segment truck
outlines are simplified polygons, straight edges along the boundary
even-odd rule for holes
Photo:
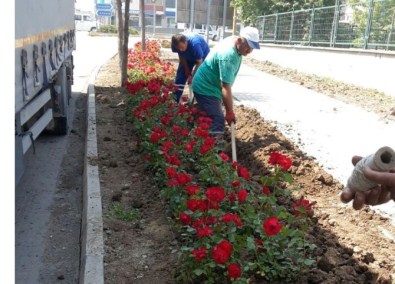
[[[71,96],[71,87],[73,83],[73,52],[76,47],[76,37],[74,17],[74,1],[66,0],[43,0],[39,1],[31,0],[15,0],[15,7],[15,180],[17,184],[24,172],[24,155],[33,145],[33,151],[35,141],[44,130],[63,135],[67,134],[69,121],[68,109]]]

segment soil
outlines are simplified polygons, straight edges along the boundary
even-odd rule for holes
[[[102,194],[105,250],[104,264],[105,272],[105,283],[142,283],[146,284],[169,283],[176,283],[174,276],[176,272],[178,241],[166,214],[165,204],[159,197],[160,190],[153,181],[153,174],[145,169],[144,158],[137,150],[133,126],[127,121],[125,111],[125,95],[119,85],[120,80],[117,57],[113,57],[100,71],[96,80],[96,102],[100,181]],[[318,245],[315,254],[317,264],[297,281],[297,283],[395,283],[395,240],[385,236],[381,231],[386,230],[395,236],[395,228],[388,219],[377,214],[368,207],[357,211],[339,201],[339,195],[343,186],[315,162],[314,157],[308,156],[270,124],[253,109],[240,106],[235,109],[238,120],[236,125],[237,153],[239,162],[250,170],[253,176],[261,175],[266,171],[268,154],[273,150],[281,152],[293,159],[293,165],[291,170],[295,180],[295,186],[301,189],[294,194],[296,198],[303,195],[311,201],[316,201],[314,223],[308,235],[309,241]],[[392,106],[384,95],[374,90],[360,88],[329,80],[322,80],[316,76],[298,73],[294,70],[288,70],[269,62],[258,62],[248,58],[243,63],[319,91],[338,99],[364,107],[387,119],[394,119]],[[175,56],[169,52],[162,52],[162,58],[176,62]],[[255,124],[247,123],[254,120]]]

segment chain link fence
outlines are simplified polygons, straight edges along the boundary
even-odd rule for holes
[[[366,0],[368,1],[352,4],[339,4],[332,6],[267,15],[258,17],[257,22],[257,26],[260,32],[260,38],[263,43],[296,44],[310,46],[316,46],[372,49],[395,50],[395,0]]]

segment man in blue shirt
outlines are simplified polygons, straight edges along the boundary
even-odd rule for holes
[[[220,139],[224,136],[225,119],[229,124],[236,121],[233,108],[232,86],[238,73],[242,60],[242,56],[245,56],[252,52],[253,49],[259,49],[259,37],[258,30],[253,27],[247,27],[242,29],[239,36],[231,36],[219,43],[209,54],[196,73],[193,80],[192,85],[194,96],[198,104],[199,109],[207,114],[212,120],[212,124],[210,127],[210,133]],[[222,109],[222,101],[226,111],[225,117]]]
[[[196,72],[206,57],[210,50],[209,46],[205,40],[201,35],[195,34],[190,34],[186,35],[182,34],[177,34],[172,36],[172,52],[178,53],[179,57],[179,64],[175,81],[175,84],[180,87],[176,93],[176,101],[179,102],[181,96],[186,82],[191,83],[193,77]]]

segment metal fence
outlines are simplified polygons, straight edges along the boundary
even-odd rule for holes
[[[382,0],[378,1],[368,0],[367,1],[354,4],[338,4],[333,6],[288,12],[262,16],[258,17],[257,22],[257,26],[260,32],[261,41],[265,43],[296,44],[310,46],[318,46],[352,48],[395,50],[395,0]]]

